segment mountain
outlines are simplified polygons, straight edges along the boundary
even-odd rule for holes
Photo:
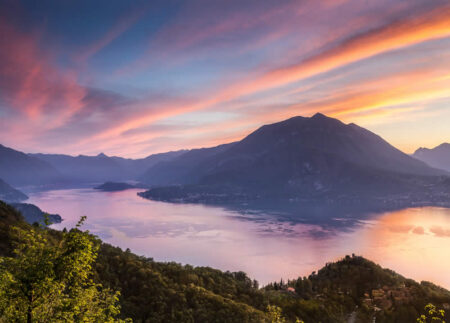
[[[205,198],[208,194],[226,199],[232,194],[235,198],[253,196],[263,196],[291,198],[298,198],[329,195],[335,198],[339,195],[382,195],[418,190],[429,181],[439,181],[440,176],[446,176],[445,172],[431,167],[422,162],[403,153],[375,134],[354,124],[345,124],[336,119],[327,117],[322,114],[317,114],[310,118],[296,117],[277,123],[263,126],[240,141],[230,144],[207,149],[193,150],[168,162],[160,163],[149,169],[140,180],[152,186],[167,186],[153,189],[141,196],[164,200],[168,196],[186,200],[186,196]],[[179,185],[175,187],[167,187],[169,185]]]
[[[436,147],[431,149],[425,148],[420,148],[416,150],[412,156],[417,159],[422,161],[433,167],[444,170],[450,172],[450,143],[443,143]]]
[[[143,182],[153,185],[187,184],[194,183],[198,181],[202,175],[202,171],[199,166],[206,160],[213,158],[223,152],[228,150],[234,143],[229,144],[224,144],[211,148],[193,149],[183,154],[168,161],[162,161],[149,168],[139,179]]]
[[[40,159],[51,165],[67,178],[71,182],[83,183],[88,182],[99,182],[111,179],[112,180],[118,180],[125,176],[122,167],[113,159],[101,153],[96,156],[88,156],[80,155],[75,157],[67,155],[57,154],[42,154],[30,154],[30,156]]]
[[[45,215],[47,215],[50,223],[58,223],[62,222],[62,218],[57,214],[50,214],[43,211],[38,207],[33,204],[25,203],[11,203],[10,205],[19,212],[20,212],[23,217],[27,222],[31,224],[36,223],[43,225],[45,224]]]
[[[180,150],[176,151],[172,151],[163,153],[153,154],[141,159],[130,159],[119,157],[110,157],[122,166],[126,170],[129,175],[129,179],[137,179],[148,169],[161,162],[166,162],[185,154],[188,150]]]
[[[20,191],[12,187],[8,184],[2,180],[0,178],[0,200],[7,202],[19,202],[28,199],[28,196],[23,193]]]
[[[47,162],[37,158],[4,146],[0,144],[0,178],[12,185],[16,186],[39,185],[52,184],[57,183],[63,180],[61,174]]]
[[[159,162],[166,161],[179,156],[185,151],[176,151],[151,155],[145,158],[139,159],[128,159],[120,157],[110,156],[101,153],[96,156],[84,156],[86,155],[73,156],[58,154],[28,154],[50,164],[69,180],[74,183],[89,183],[111,181],[122,181],[135,179],[140,175],[145,172],[145,170]]]
[[[431,303],[446,310],[446,319],[450,319],[450,292],[429,282],[415,282],[359,256],[347,256],[340,260],[327,264],[322,268],[306,277],[272,283],[262,288],[243,272],[225,272],[208,267],[197,267],[169,262],[158,262],[150,258],[143,257],[102,242],[98,238],[92,237],[99,245],[98,256],[93,268],[95,272],[92,279],[96,282],[115,290],[120,290],[121,316],[130,318],[135,322],[246,322],[250,323],[271,322],[296,322],[296,318],[302,319],[305,323],[358,322],[414,322],[424,310],[426,304]],[[31,230],[31,226],[25,223],[19,213],[7,204],[0,202],[0,255],[14,256],[12,250],[20,238],[12,228],[16,227]],[[46,234],[47,243],[57,243],[61,238],[61,232],[55,230],[47,229],[39,232]],[[268,312],[268,305],[276,306],[280,313],[279,320],[274,320]]]
[[[429,282],[422,281],[420,284],[404,277],[389,269],[385,269],[371,261],[359,256],[351,255],[335,262],[328,263],[322,268],[307,277],[300,277],[292,281],[269,284],[265,288],[266,292],[276,292],[285,291],[284,299],[277,303],[282,307],[286,303],[291,305],[289,315],[291,319],[295,316],[304,318],[306,322],[415,322],[427,303],[439,304],[441,308],[450,309],[450,292]],[[323,318],[306,316],[301,309],[305,299],[322,305],[322,309],[327,313]],[[446,313],[445,317],[450,317],[450,313]],[[423,299],[418,295],[423,295]]]

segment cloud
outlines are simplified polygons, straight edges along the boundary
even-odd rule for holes
[[[251,82],[234,86],[226,90],[222,95],[224,97],[231,97],[250,94],[250,93],[284,85],[296,81],[310,77],[352,63],[386,52],[413,45],[421,42],[439,38],[444,38],[450,36],[450,25],[449,21],[450,13],[450,6],[437,9],[418,17],[409,17],[401,21],[395,22],[357,36],[353,36],[334,47],[319,54],[306,59],[297,64],[276,69],[265,74],[261,77]]]
[[[446,229],[442,227],[438,226],[434,226],[430,228],[430,232],[434,233],[437,237],[450,237],[450,229]]]
[[[39,139],[44,143],[48,144],[53,141],[72,142],[80,135],[86,136],[91,133],[86,125],[90,123],[95,124],[96,118],[116,115],[118,106],[125,106],[131,104],[132,100],[114,92],[91,88],[78,84],[77,73],[72,70],[65,70],[56,64],[56,54],[41,49],[39,45],[41,37],[38,33],[23,32],[7,19],[0,19],[0,105],[2,112],[8,119],[2,125],[0,135],[25,146],[31,143],[39,145]],[[62,127],[65,134],[70,134],[70,138],[54,136]]]
[[[162,105],[155,111],[163,114],[151,114],[148,119],[137,119],[135,124],[120,123],[113,131],[118,131],[116,135],[112,133],[105,134],[97,139],[99,144],[106,144],[110,140],[117,144],[131,139],[135,142],[148,142],[162,136],[167,138],[166,144],[171,141],[176,141],[177,146],[171,148],[187,148],[213,145],[240,139],[261,125],[297,115],[310,115],[318,111],[353,122],[360,120],[366,123],[370,120],[388,119],[397,114],[404,114],[422,109],[423,107],[417,107],[403,106],[448,96],[449,80],[445,76],[448,72],[438,66],[422,66],[413,60],[410,65],[417,68],[406,66],[403,72],[393,70],[390,74],[384,73],[361,80],[357,78],[352,81],[348,80],[350,75],[344,73],[343,78],[348,79],[343,87],[341,78],[328,77],[323,80],[289,90],[288,95],[294,93],[298,96],[290,99],[297,103],[282,103],[282,99],[287,93],[282,91],[279,97],[270,94],[259,98],[252,98],[247,101],[232,103],[228,105],[220,105],[205,111],[226,111],[235,114],[233,118],[220,120],[210,123],[201,123],[194,127],[188,127],[185,121],[176,126],[164,129],[159,128],[159,132],[150,131],[146,133],[145,129],[151,129],[151,125],[165,120],[169,120],[183,112],[183,116],[175,118],[186,120],[198,117],[199,111],[194,109],[189,114],[182,104],[172,102],[184,110],[168,110]],[[120,133],[134,133],[134,138],[127,137],[121,138]],[[303,101],[302,99],[306,93],[315,93]],[[158,151],[164,148],[164,141]],[[416,82],[409,82],[412,78]],[[130,130],[119,131],[129,128]]]
[[[74,58],[76,62],[85,62],[91,57],[101,50],[107,46],[116,39],[127,31],[143,17],[147,12],[149,8],[147,6],[145,7],[134,8],[128,12],[120,16],[115,23],[109,30],[108,32],[96,41],[88,46],[84,47],[84,49],[76,54]]]
[[[415,234],[421,235],[425,234],[425,231],[423,227],[419,226],[420,227],[415,227],[412,232]]]
[[[207,56],[211,58],[210,52],[219,48],[220,52],[215,52],[215,56],[221,56],[227,53],[224,49],[234,47],[233,56],[236,50],[240,51],[250,43],[260,46],[287,33],[290,29],[271,28],[275,20],[287,25],[286,19],[289,14],[289,21],[293,22],[293,17],[298,17],[298,7],[303,6],[296,2],[289,1],[274,4],[258,2],[256,6],[250,3],[228,1],[223,3],[217,2],[213,4],[203,1],[191,1],[185,3],[178,9],[178,13],[170,19],[154,34],[149,35],[147,41],[147,48],[140,58],[129,65],[122,67],[115,73],[119,76],[138,73],[158,64],[171,65],[179,65],[189,60]]]
[[[130,119],[115,128],[109,129],[100,134],[100,138],[119,134],[132,128],[137,127],[178,114],[204,109],[247,95],[277,87],[304,79],[386,52],[402,48],[426,41],[450,36],[450,5],[419,16],[409,17],[384,26],[357,36],[351,37],[336,46],[316,55],[303,60],[299,63],[273,70],[255,78],[242,80],[218,90],[215,94],[209,96],[192,104],[162,106],[157,110],[150,109],[150,113],[143,109],[143,113],[134,119]]]
[[[61,72],[51,63],[50,58],[41,51],[38,46],[38,35],[20,32],[5,19],[1,19],[0,24],[0,66],[0,91],[4,105],[11,107],[15,111],[30,119],[37,119],[43,115],[51,113],[56,114],[52,121],[56,124],[60,124],[64,118],[68,117],[83,107],[82,100],[85,95],[85,89],[77,84],[75,77],[71,72]]]

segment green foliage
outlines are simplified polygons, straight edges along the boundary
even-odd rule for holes
[[[271,323],[286,323],[286,319],[284,318],[282,314],[282,310],[280,307],[273,305],[268,305],[267,307],[267,311],[269,319]]]
[[[1,258],[0,267],[0,320],[5,322],[114,322],[120,311],[118,303],[120,293],[115,293],[92,280],[93,264],[97,256],[98,245],[88,233],[80,231],[80,227],[86,218],[82,218],[75,229],[62,234],[61,239],[56,240],[45,230],[38,227],[21,228],[17,227],[13,228],[17,242],[14,249],[13,256]]]
[[[0,200],[0,256],[12,256],[13,244],[15,238],[11,229],[12,226],[18,226],[24,228],[29,227],[22,217],[21,214],[12,207],[5,203]]]
[[[134,322],[260,322],[266,322],[264,298],[262,292],[257,289],[254,282],[241,272],[236,273],[224,272],[206,267],[196,267],[174,263],[160,263],[148,258],[136,256],[130,252],[106,244],[102,244],[96,266],[98,278],[104,285],[121,291],[122,299],[122,314],[133,318]]]
[[[280,307],[273,305],[268,305],[267,308],[267,313],[269,320],[270,323],[285,323],[287,322],[285,317],[283,315],[282,310]],[[304,323],[303,321],[297,318],[296,317],[295,323]]]
[[[338,262],[326,264],[323,268],[307,277],[300,277],[287,283],[279,282],[270,284],[265,287],[265,296],[269,299],[271,304],[282,308],[285,317],[293,323],[298,316],[306,322],[347,322],[349,313],[356,312],[357,322],[365,322],[370,321],[375,317],[377,322],[413,322],[425,305],[429,302],[440,304],[450,303],[450,293],[446,290],[427,282],[418,283],[405,278],[390,270],[384,269],[372,262],[357,256],[347,256]],[[371,292],[383,290],[384,300],[377,301]],[[289,287],[294,288],[295,293],[285,291]]]
[[[435,305],[434,305],[430,303],[425,306],[425,314],[422,314],[417,320],[418,323],[425,323],[432,322],[439,323],[437,322],[445,323],[445,311],[442,309],[437,309]]]

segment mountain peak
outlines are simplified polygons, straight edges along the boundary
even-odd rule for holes
[[[434,148],[436,149],[450,149],[450,143],[443,143],[438,146]]]
[[[107,157],[107,155],[106,155],[102,152],[98,154],[97,157]]]
[[[318,112],[308,119],[312,122],[317,125],[323,125],[334,126],[339,125],[344,126],[346,125],[339,120],[335,118],[330,117],[319,112]]]
[[[319,112],[316,113],[310,118],[315,119],[319,119],[330,118],[325,115]]]
[[[450,172],[450,143],[443,143],[433,148],[426,148],[420,147],[414,152],[412,156],[430,165],[430,166]]]

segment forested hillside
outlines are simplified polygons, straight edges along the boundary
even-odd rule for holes
[[[316,273],[287,282],[280,281],[261,288],[243,272],[223,272],[212,268],[157,262],[150,258],[142,257],[104,243],[93,236],[83,234],[84,239],[88,236],[99,249],[90,278],[108,290],[121,292],[119,300],[122,318],[130,318],[135,322],[295,322],[300,319],[306,322],[347,322],[350,318],[356,322],[367,322],[375,317],[377,322],[414,322],[423,311],[424,306],[430,302],[441,308],[448,309],[450,305],[450,292],[430,283],[416,283],[359,256],[348,256],[337,262],[328,264]],[[67,233],[25,224],[18,211],[0,201],[0,255],[12,255],[12,250],[22,238],[14,234],[12,227],[19,227],[44,237],[56,252],[67,238]]]

